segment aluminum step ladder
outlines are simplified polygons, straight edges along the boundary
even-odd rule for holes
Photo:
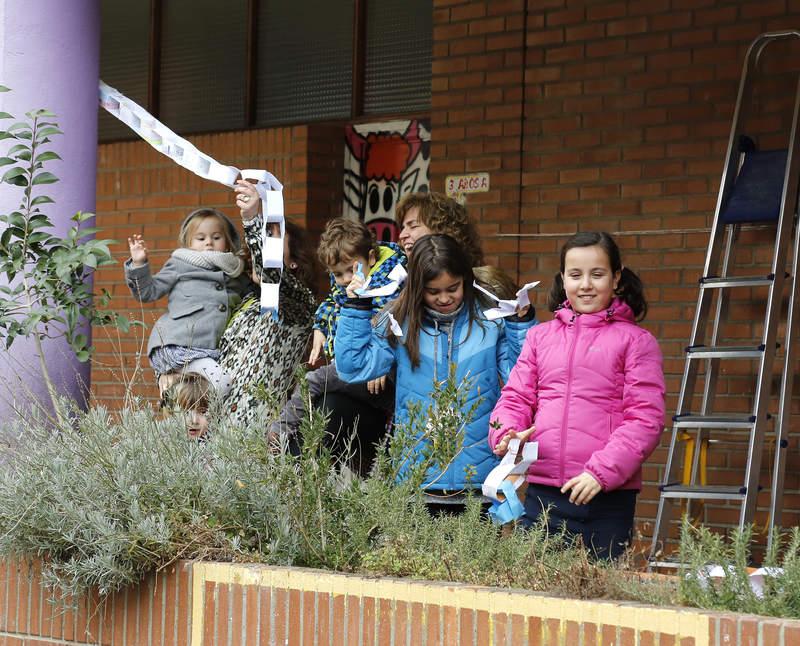
[[[759,151],[742,131],[759,58],[767,44],[800,37],[800,30],[764,33],[755,39],[747,51],[738,92],[721,183],[688,347],[660,494],[649,560],[650,568],[680,566],[661,555],[674,507],[683,505],[687,513],[693,501],[730,501],[739,505],[739,529],[753,522],[758,495],[763,452],[770,424],[775,437],[775,452],[771,490],[769,544],[780,521],[794,368],[794,337],[797,331],[798,253],[800,246],[800,226],[793,226],[797,212],[800,161],[800,138],[798,134],[798,114],[800,110],[800,76],[796,91],[787,150]],[[767,288],[762,338],[754,346],[733,346],[721,344],[731,293],[735,288]],[[722,364],[732,359],[758,362],[751,411],[744,414],[714,413],[714,400]],[[705,473],[701,473],[709,442],[737,435],[747,440],[746,468],[741,483],[733,486],[706,484]],[[736,242],[743,225],[755,227],[768,226],[776,230],[770,272],[762,276],[739,276],[731,273]],[[783,367],[777,406],[772,391],[774,364],[781,340],[783,344]],[[790,285],[784,338],[778,338],[785,284]],[[705,367],[700,405],[696,412],[692,407],[701,364]],[[682,477],[676,471],[684,464],[692,470]],[[789,248],[793,249],[790,267],[786,268]],[[687,434],[690,438],[690,453],[686,454]]]

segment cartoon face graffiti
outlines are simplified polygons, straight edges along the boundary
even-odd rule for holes
[[[394,221],[394,212],[398,201],[407,193],[428,190],[428,170],[430,155],[430,129],[424,122],[416,120],[374,124],[366,124],[346,127],[344,206],[344,215],[358,218],[375,231],[378,241],[396,241],[398,233]]]

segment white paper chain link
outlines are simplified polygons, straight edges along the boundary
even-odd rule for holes
[[[285,227],[282,185],[272,174],[264,170],[240,170],[236,167],[223,165],[199,150],[192,144],[175,133],[137,104],[115,89],[100,81],[99,86],[99,103],[105,110],[128,126],[147,143],[179,165],[200,177],[223,184],[233,188],[239,178],[255,181],[255,187],[261,200],[261,211],[263,215],[262,244],[263,267],[282,270]],[[261,313],[278,314],[280,282],[261,284]],[[269,236],[269,224],[279,223],[280,236]]]

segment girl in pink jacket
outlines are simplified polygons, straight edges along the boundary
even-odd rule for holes
[[[636,495],[641,487],[641,466],[658,444],[664,423],[665,387],[660,348],[653,335],[636,324],[647,312],[642,283],[636,274],[622,266],[619,249],[608,233],[582,232],[571,237],[561,250],[560,268],[549,297],[549,306],[556,314],[552,321],[533,327],[527,334],[525,345],[493,411],[489,442],[496,455],[505,455],[511,437],[538,441],[538,459],[529,469],[523,526],[530,526],[549,507],[548,528],[558,532],[564,523],[569,535],[579,536],[598,558],[615,558],[623,553],[632,533]]]

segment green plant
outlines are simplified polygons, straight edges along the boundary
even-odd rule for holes
[[[468,497],[463,515],[432,515],[426,507],[417,481],[387,479],[380,468],[363,480],[345,468],[348,456],[333,456],[326,440],[326,419],[313,411],[302,424],[303,446],[298,456],[289,453],[285,441],[278,451],[265,440],[263,429],[268,420],[248,428],[232,424],[212,408],[212,437],[202,444],[188,439],[181,415],[155,420],[150,410],[127,410],[115,415],[97,407],[57,426],[57,433],[36,418],[18,422],[18,441],[0,450],[0,554],[40,557],[46,581],[64,594],[76,594],[95,585],[103,594],[140,581],[145,573],[162,568],[179,558],[234,560],[325,568],[339,571],[446,580],[548,591],[572,596],[674,601],[673,587],[632,579],[627,564],[593,563],[582,546],[547,533],[544,524],[506,536],[486,517],[480,497]],[[458,390],[442,388],[437,406],[448,408],[454,403]]]
[[[110,241],[93,238],[98,229],[86,226],[93,214],[80,211],[71,218],[74,224],[64,236],[54,234],[52,220],[41,208],[54,203],[53,199],[40,192],[41,187],[59,180],[54,174],[44,169],[45,163],[61,158],[48,147],[52,137],[61,134],[52,113],[46,110],[26,112],[26,119],[0,129],[0,139],[9,139],[12,144],[4,157],[0,157],[0,166],[9,166],[0,181],[23,189],[19,209],[0,215],[0,221],[6,225],[0,237],[0,274],[4,279],[0,289],[0,332],[8,349],[20,337],[33,338],[42,374],[53,406],[56,411],[57,394],[42,348],[43,339],[65,337],[79,361],[87,361],[92,349],[84,326],[111,324],[127,329],[130,321],[119,314],[99,311],[108,304],[109,295],[105,289],[99,295],[93,292],[91,277],[96,268],[114,262],[109,250]],[[0,113],[0,120],[13,119],[9,113]]]
[[[753,526],[746,527],[743,531],[733,530],[729,539],[703,526],[694,526],[684,517],[681,531],[680,552],[680,561],[687,565],[679,587],[682,603],[699,607],[774,616],[800,618],[800,528],[794,527],[791,531],[780,533],[765,556],[763,566],[769,572],[764,578],[763,591],[758,595],[751,585],[749,569],[754,530]],[[708,568],[715,565],[721,566],[725,573],[723,577],[708,579]]]
[[[406,420],[397,424],[384,452],[386,459],[379,461],[378,467],[380,475],[389,480],[407,481],[412,489],[431,486],[439,479],[462,450],[466,427],[471,421],[480,402],[480,397],[468,405],[469,394],[474,380],[467,376],[462,382],[456,382],[456,366],[452,365],[447,379],[435,383],[428,402],[413,401],[409,403]],[[472,474],[468,473],[464,475],[468,482]]]

